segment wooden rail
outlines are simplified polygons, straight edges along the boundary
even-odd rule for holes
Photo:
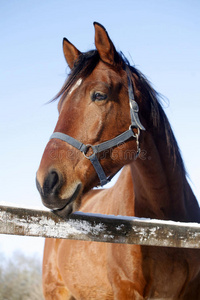
[[[185,248],[200,248],[200,224],[194,223],[185,223],[166,221],[143,219],[133,217],[113,216],[78,213],[73,214],[65,220],[59,218],[51,212],[45,211],[5,206],[0,206],[0,233],[3,234],[18,235],[42,237],[54,238],[71,239],[91,241],[115,243],[134,244],[153,246],[178,247]]]

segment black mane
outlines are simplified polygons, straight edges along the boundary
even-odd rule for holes
[[[150,130],[154,133],[154,137],[156,137],[163,140],[165,138],[167,145],[170,159],[172,160],[174,166],[178,164],[184,174],[186,173],[180,150],[168,119],[165,113],[161,104],[162,98],[158,92],[154,90],[150,83],[144,75],[138,70],[132,66],[128,66],[131,70],[133,75],[136,74],[139,79],[138,82],[141,88],[140,92],[145,96],[141,100],[148,102],[147,105],[150,105],[149,122]]]

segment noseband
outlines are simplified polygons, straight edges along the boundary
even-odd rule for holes
[[[139,142],[140,130],[145,130],[139,119],[138,113],[139,109],[138,105],[135,100],[134,97],[133,87],[131,79],[131,74],[129,69],[126,65],[126,70],[128,81],[128,89],[130,109],[131,123],[128,130],[119,135],[114,138],[99,144],[95,145],[88,144],[84,144],[72,137],[66,134],[59,132],[55,132],[51,135],[50,140],[55,138],[64,141],[77,149],[82,152],[85,157],[90,160],[98,176],[100,181],[100,185],[102,186],[109,182],[113,176],[107,177],[98,159],[97,154],[104,151],[120,145],[132,137],[136,139],[137,149],[136,158],[140,152]],[[92,154],[88,156],[87,153],[90,148],[92,148],[93,152]],[[135,134],[132,129],[137,127],[138,132]]]

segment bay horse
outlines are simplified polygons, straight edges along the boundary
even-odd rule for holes
[[[58,105],[59,117],[54,131],[45,149],[37,174],[36,182],[44,205],[63,218],[78,210],[85,212],[129,216],[189,222],[200,222],[200,211],[198,203],[188,183],[183,161],[175,138],[168,120],[160,103],[160,98],[143,74],[130,64],[122,54],[117,52],[105,28],[98,23],[94,23],[96,50],[82,53],[64,37],[63,44],[64,55],[71,70],[67,80],[56,98],[60,98]],[[45,299],[59,300],[78,300],[87,299],[116,300],[167,299],[200,300],[200,250],[186,249],[76,241],[60,239],[46,239],[43,262],[43,289]],[[110,178],[123,167],[115,186],[108,189],[92,189],[99,184],[104,185]]]

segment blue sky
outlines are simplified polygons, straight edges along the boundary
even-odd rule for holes
[[[42,1],[38,0],[0,0],[0,99],[1,103],[0,118],[0,134],[1,138],[0,157],[1,170],[0,175],[1,203],[11,203],[16,206],[33,207],[42,207],[39,195],[35,187],[35,175],[45,146],[54,128],[58,116],[56,103],[45,105],[60,89],[66,77],[68,71],[62,51],[62,40],[65,36],[83,52],[94,48],[94,34],[93,21],[99,22],[105,26],[117,49],[122,51],[132,64],[145,74],[152,83],[155,89],[166,97],[165,110],[169,118],[180,147],[190,179],[192,187],[198,199],[200,199],[200,188],[199,184],[200,170],[200,145],[199,141],[200,119],[200,1],[196,0],[122,0],[81,1],[55,0]],[[8,236],[0,236],[0,252],[10,253],[16,249],[21,249],[27,253],[42,253],[43,239]]]

